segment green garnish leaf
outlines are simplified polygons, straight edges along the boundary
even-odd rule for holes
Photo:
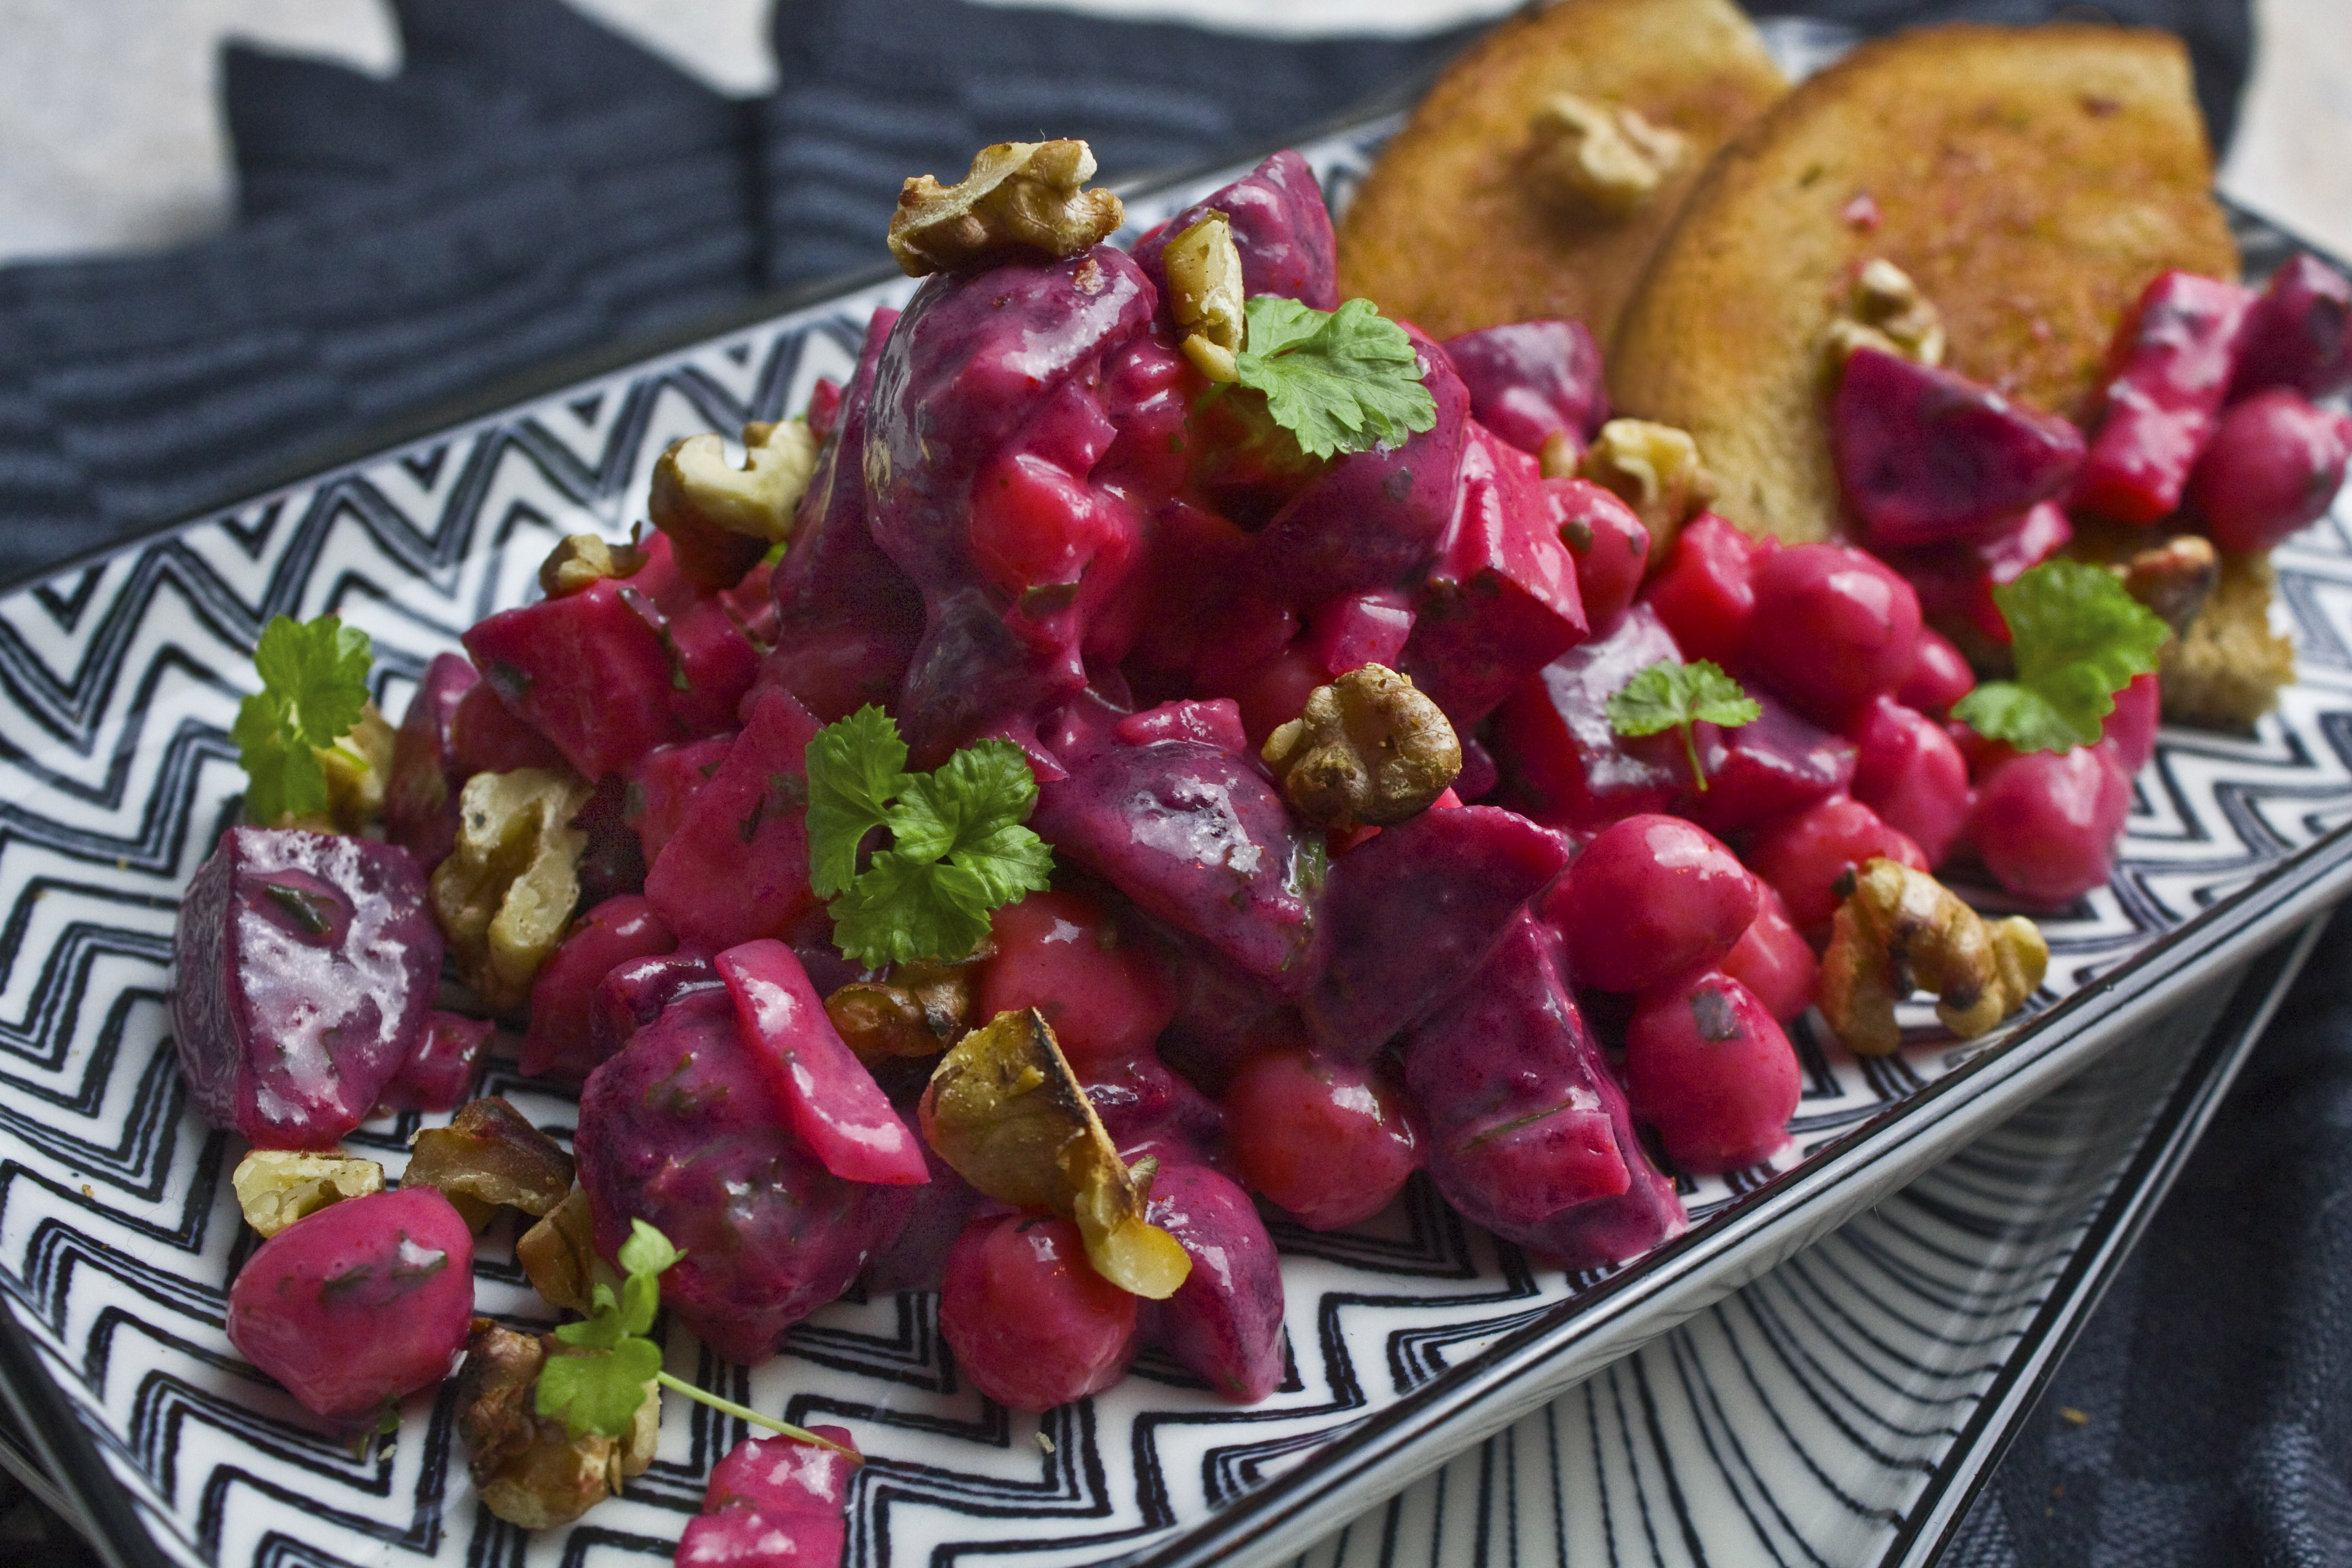
[[[1951,712],[1987,738],[2007,742],[2020,752],[2061,751],[2097,742],[2116,698],[2136,677],[2158,668],[2157,654],[2170,632],[2160,617],[2131,597],[2112,574],[2092,563],[2063,559],[2043,563],[1991,592],[2011,630],[2017,679],[1981,683],[1955,704]]]
[[[1263,394],[1274,421],[1291,433],[1300,448],[1317,458],[1368,450],[1378,443],[1399,444],[1411,433],[1433,429],[1437,414],[1412,343],[1400,325],[1379,315],[1371,301],[1360,298],[1345,300],[1336,311],[1323,312],[1281,295],[1251,296],[1245,305],[1247,347],[1234,357],[1238,382]]]
[[[246,797],[248,820],[265,825],[324,812],[330,805],[325,777],[314,750],[331,748],[358,721],[369,698],[368,677],[373,656],[368,636],[329,614],[301,624],[281,615],[268,622],[257,646],[254,661],[264,689],[243,700],[231,733],[249,781]]]
[[[970,953],[989,933],[989,911],[1049,884],[1053,858],[1044,841],[1024,825],[1036,802],[1037,782],[1019,747],[1005,740],[984,740],[958,752],[929,774],[906,773],[907,749],[887,714],[870,705],[819,731],[807,747],[812,887],[829,901],[836,944],[851,958],[871,966],[924,959],[952,961]],[[891,845],[876,852],[863,871],[857,864],[860,841],[876,826],[890,833]]]
[[[1760,706],[1720,667],[1708,659],[1685,663],[1662,658],[1641,670],[1608,700],[1606,710],[1612,725],[1619,733],[1631,737],[1648,736],[1674,728],[1680,731],[1694,780],[1703,793],[1708,785],[1696,744],[1694,724],[1701,721],[1725,728],[1738,728],[1760,717]]]
[[[852,1450],[711,1394],[665,1372],[660,1347],[646,1336],[659,1307],[659,1275],[685,1257],[657,1228],[640,1218],[633,1220],[631,1237],[619,1249],[618,1259],[625,1276],[619,1294],[602,1280],[593,1288],[593,1310],[586,1319],[559,1326],[553,1332],[560,1341],[591,1353],[549,1357],[542,1365],[533,1397],[538,1416],[562,1418],[573,1440],[591,1434],[617,1438],[626,1435],[650,1393],[647,1382],[674,1390],[752,1425],[855,1457]]]

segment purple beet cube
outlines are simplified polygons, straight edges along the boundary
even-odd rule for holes
[[[1688,782],[1677,738],[1669,733],[1640,738],[1621,737],[1607,715],[1607,700],[1640,670],[1661,659],[1681,660],[1680,649],[1652,606],[1637,602],[1607,636],[1569,650],[1516,689],[1498,711],[1496,729],[1503,748],[1503,770],[1528,812],[1543,823],[1592,831],[1631,814],[1667,810]]]
[[[804,1512],[776,1516],[740,1503],[688,1519],[673,1560],[673,1568],[835,1568],[842,1561],[846,1534],[846,1520]]]
[[[1284,1291],[1275,1244],[1248,1194],[1230,1179],[1202,1165],[1163,1164],[1153,1182],[1148,1218],[1175,1237],[1192,1258],[1192,1270],[1171,1299],[1150,1305],[1147,1333],[1223,1395],[1240,1404],[1256,1403],[1273,1392],[1284,1375]]]
[[[422,1038],[439,978],[444,942],[427,903],[425,879],[407,852],[394,846],[336,835],[239,826],[229,830],[190,883],[175,926],[174,1045],[195,1106],[213,1125],[240,1133],[257,1148],[329,1148],[364,1119]]]
[[[1351,1063],[1368,1062],[1387,1041],[1468,979],[1532,899],[1543,891],[1569,861],[1562,837],[1513,812],[1492,807],[1466,806],[1428,812],[1388,829],[1333,861],[1324,905],[1332,953],[1322,977],[1305,1002],[1307,1016],[1323,1048]]]
[[[454,1111],[469,1099],[495,1025],[491,1022],[436,1009],[429,1012],[418,1044],[381,1092],[377,1108],[387,1110]]]
[[[714,1512],[734,1501],[770,1515],[814,1514],[837,1518],[845,1512],[857,1462],[849,1456],[782,1435],[742,1440],[715,1465],[703,1501],[704,1512]],[[808,1427],[814,1435],[855,1449],[849,1430],[832,1425]]]
[[[2210,437],[2235,374],[2246,321],[2256,296],[2235,284],[2173,269],[2149,283],[2133,310],[2120,324],[2110,354],[2111,378],[2105,388],[2105,406],[2068,503],[2136,526],[2150,524],[2177,509],[2189,472]]]
[[[1560,432],[1580,453],[1610,416],[1601,352],[1582,321],[1535,320],[1475,331],[1446,340],[1443,346],[1468,391],[1472,416],[1496,437],[1528,454],[1538,454],[1549,437]]]
[[[674,668],[650,603],[633,589],[625,596],[625,579],[604,579],[583,591],[492,615],[469,628],[462,640],[497,697],[512,713],[551,741],[582,776],[592,780],[625,768],[657,745],[681,738],[674,713]]]
[[[646,876],[645,896],[682,941],[715,950],[761,937],[783,935],[816,903],[809,884],[809,852],[806,829],[805,749],[821,726],[798,701],[781,689],[768,689],[753,700],[746,725],[710,779],[693,797]]]
[[[2315,401],[2352,388],[2352,279],[2308,253],[2302,253],[2280,268],[2253,307],[2245,330],[2237,373],[2230,394],[2232,401],[2270,387],[2285,386]]]
[[[1135,247],[1134,258],[1160,289],[1166,287],[1161,255],[1169,240],[1184,232],[1211,209],[1225,214],[1241,262],[1245,293],[1282,295],[1325,311],[1337,309],[1336,241],[1324,195],[1309,166],[1298,153],[1286,149],[1266,159],[1255,171],[1158,226]]]
[[[583,1079],[603,1058],[596,1048],[591,1025],[596,995],[606,976],[628,960],[667,954],[677,946],[675,935],[642,895],[625,894],[601,901],[579,918],[532,981],[530,1018],[520,1054],[520,1067],[527,1076],[551,1075],[569,1082]]]
[[[1874,546],[1916,547],[1968,538],[2068,488],[2081,466],[2086,447],[2081,432],[2068,420],[2019,405],[1997,391],[1956,374],[1866,346],[1849,357],[1831,407],[1830,430],[1833,456],[1846,504],[1863,520]]]
[[[432,659],[410,702],[395,739],[393,767],[385,784],[384,808],[386,839],[408,850],[427,873],[453,850],[458,824],[458,797],[464,783],[453,743],[453,725],[461,700],[479,682],[479,673],[464,655],[445,652]]]
[[[1718,835],[1738,832],[1795,811],[1848,787],[1855,772],[1857,753],[1853,743],[1809,721],[1760,688],[1750,692],[1763,712],[1748,725],[1724,730],[1705,722],[1695,726],[1696,739],[1707,776],[1709,789],[1685,791],[1676,808]]]

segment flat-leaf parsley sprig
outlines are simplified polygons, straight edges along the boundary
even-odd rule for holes
[[[244,699],[231,732],[249,780],[245,804],[248,819],[263,826],[325,812],[330,805],[326,777],[315,752],[333,748],[358,721],[368,700],[372,647],[369,637],[330,613],[303,624],[278,615],[264,628],[253,658],[264,689]]]
[[[1607,700],[1606,710],[1613,729],[1628,737],[1650,736],[1673,727],[1679,730],[1694,780],[1703,793],[1708,784],[1696,743],[1694,723],[1703,721],[1732,729],[1753,721],[1760,716],[1760,706],[1726,672],[1710,659],[1684,663],[1664,658],[1639,671]]]
[[[541,1417],[561,1417],[573,1439],[592,1433],[609,1437],[625,1436],[646,1398],[648,1380],[755,1426],[856,1458],[855,1451],[709,1393],[663,1370],[661,1350],[646,1336],[659,1305],[659,1275],[685,1256],[657,1229],[641,1218],[633,1221],[631,1236],[617,1254],[625,1279],[618,1295],[603,1280],[594,1285],[593,1311],[585,1320],[559,1326],[553,1332],[560,1341],[591,1353],[549,1357],[543,1363],[535,1392],[535,1412]]]
[[[2062,559],[2037,565],[1991,593],[2010,628],[2017,679],[1983,682],[1955,703],[1951,713],[1988,738],[2007,742],[2020,752],[2064,751],[2100,741],[2104,720],[2115,708],[2115,697],[2137,676],[2157,669],[2158,651],[2170,632],[2161,618],[2132,597],[2110,572],[2092,563]]]
[[[1350,298],[1332,312],[1320,311],[1287,297],[1260,293],[1245,301],[1246,345],[1234,358],[1237,382],[1264,395],[1272,420],[1290,433],[1302,451],[1319,458],[1368,450],[1377,444],[1399,445],[1412,433],[1433,429],[1437,412],[1412,342],[1399,324],[1381,316],[1369,300]]]
[[[906,773],[908,749],[888,714],[870,704],[818,732],[805,751],[810,801],[807,815],[813,890],[828,899],[835,942],[847,956],[870,966],[919,960],[956,961],[971,953],[990,932],[989,911],[1050,885],[1051,850],[1024,823],[1036,802],[1037,782],[1018,745],[992,738],[962,749],[929,774]],[[859,868],[860,843],[876,827],[887,831],[892,841]]]

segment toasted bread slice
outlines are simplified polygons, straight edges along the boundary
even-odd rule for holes
[[[1821,368],[1824,331],[1861,264],[1884,256],[1909,275],[1944,315],[1951,366],[2046,409],[2081,416],[2094,395],[2115,323],[2149,279],[2169,268],[2234,279],[2237,253],[2210,191],[2211,163],[2183,48],[2170,34],[2078,25],[2012,29],[1962,25],[1915,31],[1864,46],[1796,90],[1717,156],[1623,316],[1607,362],[1612,398],[1622,412],[1689,429],[1720,487],[1716,509],[1748,529],[1799,542],[1829,537],[1840,509],[1826,436]]]
[[[1451,66],[1385,150],[1347,210],[1338,231],[1340,293],[1364,296],[1440,339],[1485,326],[1538,318],[1581,318],[1603,345],[1658,243],[1716,149],[1788,89],[1752,26],[1728,0],[1561,0],[1549,8],[1506,20]],[[1559,91],[1627,107],[1688,139],[1684,155],[1640,210],[1616,221],[1574,216],[1546,199],[1526,173],[1537,111]]]

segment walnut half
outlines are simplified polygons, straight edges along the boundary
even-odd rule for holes
[[[1828,329],[1828,359],[1832,374],[1860,347],[1870,346],[1931,367],[1942,364],[1947,339],[1940,314],[1907,274],[1883,258],[1867,261],[1857,277],[1845,305]]]
[[[551,1335],[533,1336],[504,1329],[488,1318],[474,1318],[465,1359],[458,1374],[456,1426],[468,1450],[468,1468],[483,1505],[500,1519],[532,1531],[571,1522],[648,1468],[655,1455],[659,1426],[659,1392],[650,1379],[627,1436],[618,1439],[590,1434],[572,1439],[562,1420],[536,1415],[535,1384],[548,1355],[579,1353]]]
[[[649,515],[656,527],[672,535],[698,522],[717,530],[772,543],[787,539],[815,468],[819,445],[804,419],[795,418],[772,423],[756,421],[742,427],[745,465],[739,469],[728,461],[724,443],[717,434],[696,435],[672,443],[657,460],[649,489]]]
[[[327,1152],[268,1150],[248,1152],[235,1169],[231,1182],[246,1222],[267,1239],[296,1221],[343,1199],[368,1195],[384,1191],[383,1171],[380,1163],[337,1151]]]
[[[527,769],[472,776],[463,788],[456,850],[435,869],[430,885],[434,910],[462,976],[488,1010],[506,1014],[522,1006],[540,966],[560,943],[580,893],[577,868],[586,849],[586,834],[571,824],[591,795],[588,784],[569,772]]]
[[[1443,710],[1405,676],[1378,664],[1368,664],[1311,691],[1300,718],[1276,728],[1261,752],[1291,805],[1311,823],[1343,830],[1402,822],[1428,808],[1458,776],[1463,763],[1459,740]]]
[[[1525,175],[1538,194],[1574,215],[1613,221],[1630,216],[1654,200],[1664,179],[1683,161],[1688,152],[1686,139],[1672,129],[1655,124],[1630,107],[1560,92],[1548,99],[1530,121],[1531,143]]]
[[[1618,495],[1638,516],[1650,535],[1649,564],[1654,571],[1664,558],[1684,523],[1713,503],[1717,483],[1702,460],[1694,437],[1679,427],[1631,418],[1614,418],[1605,423],[1578,464],[1577,475]]]
[[[1833,919],[1832,938],[1821,966],[1816,999],[1823,1016],[1847,1047],[1864,1055],[1890,1055],[1901,1043],[1894,1005],[1918,989],[1937,994],[1938,1016],[1956,1036],[1968,1039],[1983,1034],[2024,1004],[2046,974],[2048,946],[2032,921],[2021,916],[1988,922],[1929,875],[1879,857],[1865,862]]]
[[[1188,333],[1181,345],[1185,354],[1209,381],[1232,382],[1237,379],[1236,355],[1246,346],[1246,323],[1242,265],[1226,215],[1213,209],[1166,245],[1162,262],[1169,283],[1171,307],[1175,324]]]
[[[888,228],[887,244],[905,273],[914,277],[1010,260],[1026,252],[1061,258],[1086,251],[1115,232],[1125,220],[1119,197],[1108,190],[1084,188],[1096,173],[1096,161],[1084,140],[1059,140],[1033,143],[998,143],[980,151],[962,182],[945,187],[928,174],[906,180]]]

